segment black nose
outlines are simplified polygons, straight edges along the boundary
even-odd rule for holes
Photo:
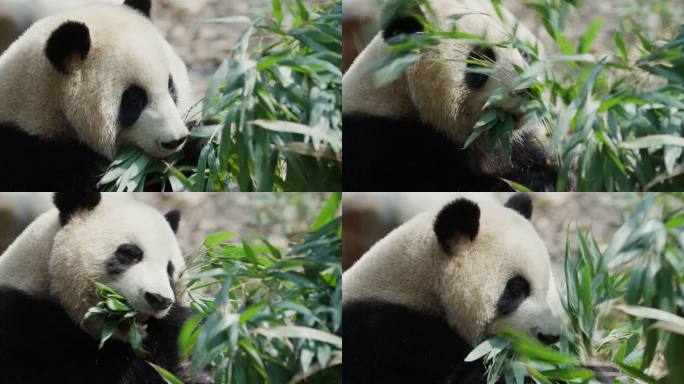
[[[173,300],[154,293],[146,292],[145,297],[146,301],[152,306],[152,308],[159,311],[167,309],[173,302]]]
[[[170,150],[175,150],[177,149],[185,143],[187,139],[187,136],[178,140],[162,143],[161,142],[161,146],[165,149]]]
[[[542,333],[538,333],[537,336],[538,340],[545,344],[549,345],[558,342],[560,338],[559,335],[547,335]]]

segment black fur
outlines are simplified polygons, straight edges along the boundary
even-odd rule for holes
[[[343,116],[344,133],[343,138],[343,191],[513,191],[501,178],[512,180],[535,190],[554,190],[557,173],[557,168],[544,150],[529,136],[524,136],[522,142],[512,142],[511,165],[506,166],[502,158],[502,170],[496,175],[482,173],[478,168],[482,155],[471,148],[463,150],[461,144],[453,143],[433,128],[418,121],[407,121],[377,116],[350,114]]]
[[[173,82],[173,78],[170,74],[169,78],[169,82],[168,86],[169,92],[175,104],[179,103],[178,102],[178,97],[177,90],[175,84],[174,80]]]
[[[531,199],[527,194],[519,193],[512,196],[505,204],[505,206],[512,209],[516,211],[529,220],[532,215],[533,207]]]
[[[151,18],[151,0],[125,0],[124,5],[128,6],[139,11],[143,14],[149,18],[150,16]]]
[[[87,211],[91,210],[97,206],[101,199],[101,194],[98,192],[92,192],[70,193],[58,192],[54,194],[53,199],[54,205],[58,208],[59,212],[60,224],[65,225],[74,214],[80,211]]]
[[[69,73],[69,69],[70,60],[76,55],[83,61],[86,57],[90,50],[91,44],[90,36],[88,27],[83,23],[72,21],[67,21],[61,25],[52,33],[47,42],[45,50],[45,54],[56,69],[65,74]]]
[[[343,384],[482,384],[486,382],[484,367],[480,361],[469,363],[463,361],[472,348],[450,328],[448,324],[441,316],[425,314],[400,305],[378,302],[357,302],[343,305],[343,333],[345,360],[343,371]]]
[[[122,96],[119,111],[118,120],[123,127],[130,127],[138,120],[141,114],[148,104],[147,92],[139,86],[129,86],[124,92]]]
[[[496,56],[491,47],[475,47],[470,53],[467,60],[474,61],[467,63],[464,81],[467,86],[472,89],[480,89],[486,84],[489,78],[488,74],[475,71],[468,71],[468,69],[477,68],[475,69],[490,68],[496,63]],[[489,67],[481,64],[492,64]],[[474,63],[478,61],[482,62],[484,63]]]
[[[527,279],[518,275],[509,279],[504,290],[497,303],[496,310],[498,315],[507,315],[513,313],[519,306],[530,294],[530,285]]]
[[[458,234],[466,235],[471,241],[475,239],[479,230],[480,210],[476,203],[466,199],[457,199],[445,206],[438,214],[435,220],[433,227],[435,233],[438,241],[445,253],[451,254],[451,250],[448,243]]]
[[[105,263],[105,269],[108,274],[113,275],[121,274],[134,265],[140,262],[143,258],[143,251],[136,244],[122,244],[117,249],[114,254],[107,259]]]
[[[30,135],[14,125],[0,123],[0,162],[3,166],[3,174],[0,178],[0,191],[24,191],[28,192],[51,191],[97,191],[97,183],[108,167],[110,161],[84,144],[73,139],[49,139]]]
[[[163,384],[164,382],[152,367],[135,355],[128,344],[111,339],[98,351],[98,343],[74,324],[59,305],[47,298],[31,297],[13,288],[0,288],[0,370],[3,383],[39,384],[50,383],[91,384]],[[176,373],[179,364],[177,340],[181,326],[190,312],[176,304],[166,318],[149,320],[144,347],[149,354],[146,359]]]
[[[178,227],[179,229],[179,225],[181,214],[180,216],[180,211],[176,209],[166,212],[165,217],[166,219],[169,223],[174,233],[177,233]]]
[[[420,32],[424,30],[424,28],[420,21],[413,17],[409,16],[400,16],[402,17],[397,17],[391,20],[388,24],[383,30],[383,38],[386,39],[402,34],[410,34]]]

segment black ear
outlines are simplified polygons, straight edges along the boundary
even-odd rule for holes
[[[419,20],[412,16],[399,16],[390,20],[386,27],[383,30],[383,38],[386,40],[398,35],[405,34],[410,34],[420,32],[424,30],[423,26]]]
[[[91,47],[90,33],[88,27],[83,23],[72,21],[67,21],[59,26],[51,35],[47,42],[45,53],[47,57],[56,69],[65,74],[69,73],[73,66],[82,61],[87,57]]]
[[[99,192],[67,193],[58,192],[54,194],[53,200],[54,204],[59,210],[59,217],[61,225],[65,225],[76,212],[83,211],[88,211],[94,209],[99,203],[101,199],[101,195]]]
[[[171,210],[165,214],[165,218],[169,223],[174,233],[178,233],[177,232],[179,226],[180,216],[180,211],[178,210]]]
[[[456,235],[465,235],[472,241],[477,236],[479,228],[480,212],[479,208],[476,203],[466,199],[457,199],[444,207],[438,214],[433,227],[439,243],[442,248],[447,254],[451,254],[449,243]]]
[[[150,16],[151,18],[151,0],[125,0],[124,5],[128,6],[134,9],[139,11],[143,14],[149,18]]]
[[[527,194],[521,193],[517,193],[512,196],[505,204],[505,206],[512,209],[516,211],[529,220],[531,218],[533,209],[531,198]]]

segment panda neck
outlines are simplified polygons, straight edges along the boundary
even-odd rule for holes
[[[415,107],[411,101],[408,85],[404,74],[390,83],[380,87],[375,86],[376,63],[387,55],[387,47],[379,33],[357,58],[343,77],[343,89],[342,93],[343,101],[343,114],[365,114],[392,117],[402,119],[416,116]]]
[[[54,237],[61,227],[58,218],[58,213],[55,208],[42,215],[28,226],[0,257],[0,279],[1,285],[15,288],[34,295],[49,295],[49,256],[51,252]]]
[[[345,302],[362,301],[378,301],[399,304],[428,313],[441,314],[443,309],[438,292],[439,281],[438,272],[441,260],[430,259],[439,253],[436,248],[432,251],[425,249],[433,244],[432,232],[423,229],[433,227],[425,224],[425,220],[430,220],[431,216],[423,214],[423,218],[410,221],[389,234],[375,245],[352,267],[343,275],[343,298]]]

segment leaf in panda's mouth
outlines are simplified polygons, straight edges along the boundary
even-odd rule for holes
[[[494,150],[497,145],[501,145],[505,158],[510,159],[511,153],[511,138],[515,123],[513,115],[502,110],[493,107],[488,109],[484,115],[477,121],[473,127],[473,131],[467,139],[464,145],[464,149],[469,147],[474,141],[484,133],[488,131],[489,139],[488,139],[490,150]]]
[[[96,306],[89,309],[83,320],[95,320],[102,323],[102,329],[100,335],[100,349],[104,346],[105,342],[111,338],[116,330],[122,335],[127,335],[132,348],[137,354],[145,353],[142,347],[142,338],[141,333],[146,329],[146,322],[150,320],[151,315],[143,314],[138,312],[132,308],[121,294],[106,286],[100,283],[96,283],[96,294],[100,299]]]

